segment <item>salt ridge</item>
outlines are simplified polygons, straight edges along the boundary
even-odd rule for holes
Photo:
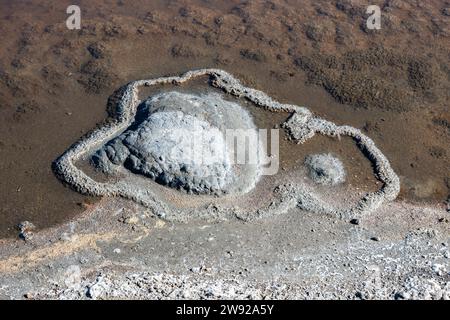
[[[308,211],[330,214],[346,219],[362,216],[378,208],[385,202],[395,200],[400,190],[400,180],[390,165],[389,161],[377,147],[373,141],[359,130],[350,126],[339,126],[329,121],[316,117],[305,107],[277,102],[261,91],[243,86],[241,82],[225,71],[218,69],[201,69],[188,72],[180,76],[164,77],[155,79],[134,81],[126,85],[111,121],[100,128],[94,130],[74,144],[53,163],[53,171],[59,179],[80,193],[95,196],[119,196],[133,200],[150,209],[156,215],[172,221],[184,221],[193,216],[209,219],[236,217],[246,220],[282,213],[295,206]],[[168,204],[163,202],[150,190],[131,186],[123,181],[112,183],[97,182],[75,166],[76,161],[95,150],[124,131],[133,121],[140,101],[138,97],[139,87],[166,84],[181,84],[199,76],[211,76],[211,84],[234,96],[246,98],[257,106],[275,112],[292,112],[291,116],[283,125],[293,140],[302,143],[311,138],[317,133],[333,137],[348,136],[354,139],[359,147],[374,165],[376,175],[383,184],[378,191],[368,193],[353,205],[343,209],[336,208],[332,201],[327,201],[323,199],[304,185],[298,184],[283,185],[278,188],[279,201],[263,209],[258,209],[253,212],[244,212],[238,208],[216,208],[212,211],[209,206],[194,210],[174,208]]]

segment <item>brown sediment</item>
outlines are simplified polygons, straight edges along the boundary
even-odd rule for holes
[[[403,181],[401,198],[411,200],[443,201],[449,194],[448,180],[449,152],[435,152],[436,147],[447,151],[450,137],[444,123],[448,120],[448,48],[446,20],[441,3],[432,1],[423,4],[420,8],[410,1],[387,5],[382,33],[360,29],[363,7],[354,3],[338,6],[332,2],[304,2],[301,9],[290,3],[272,1],[272,6],[257,2],[222,1],[213,5],[193,1],[172,3],[168,8],[164,2],[137,1],[121,6],[95,1],[83,4],[83,28],[80,32],[67,30],[64,24],[65,4],[42,2],[38,5],[3,0],[1,30],[9,36],[2,38],[0,88],[1,138],[0,145],[2,178],[0,182],[1,212],[1,235],[15,235],[14,226],[23,220],[30,220],[40,228],[64,221],[83,210],[78,204],[87,199],[63,187],[53,176],[48,164],[70,144],[104,118],[107,98],[122,83],[135,79],[171,74],[206,66],[221,67],[277,98],[307,106],[316,113],[339,124],[347,123],[364,130],[388,157]],[[365,97],[366,108],[337,103],[321,86],[305,86],[304,81],[308,79],[294,62],[297,57],[334,56],[339,64],[354,51],[363,56],[366,49],[380,45],[398,57],[407,52],[416,63],[406,63],[393,68],[389,66],[363,66],[361,70],[352,73],[353,62],[342,66],[342,84],[361,85],[354,80],[367,78],[370,71],[374,80],[385,87],[393,82],[397,91],[416,97],[411,104],[399,104],[405,111],[401,113],[378,107],[375,98]],[[174,46],[191,48],[190,57],[171,55]],[[263,52],[266,59],[248,59],[255,56],[255,47]],[[95,58],[94,68],[81,68]],[[99,79],[107,79],[107,85],[99,88]]]

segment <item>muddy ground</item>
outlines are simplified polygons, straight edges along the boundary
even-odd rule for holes
[[[129,3],[118,1],[75,1],[82,9],[81,30],[68,30],[65,24],[67,3],[63,2],[1,1],[0,31],[4,35],[0,52],[0,91],[1,215],[0,235],[15,236],[15,227],[20,221],[29,220],[42,228],[60,223],[82,212],[86,202],[95,201],[64,188],[51,171],[51,162],[71,144],[105,118],[108,97],[120,86],[132,80],[181,73],[191,68],[218,67],[231,72],[247,84],[262,90],[280,100],[306,106],[316,113],[339,124],[347,124],[364,129],[391,161],[402,180],[401,198],[416,201],[443,202],[449,194],[449,169],[450,116],[448,102],[450,87],[448,1],[381,1],[383,20],[382,30],[368,30],[364,25],[365,1],[306,1],[301,4],[291,1],[136,1]]]
[[[87,292],[102,271],[95,264],[105,266],[105,291],[95,297],[112,298],[115,292],[120,297],[183,297],[169,285],[186,286],[193,297],[205,297],[205,288],[216,280],[224,286],[216,292],[251,292],[257,297],[393,298],[402,296],[421,298],[440,287],[442,299],[448,280],[448,214],[445,202],[450,194],[450,40],[450,1],[417,1],[407,0],[379,1],[382,12],[382,30],[368,30],[365,26],[367,1],[225,1],[176,0],[128,1],[0,1],[0,32],[3,36],[0,52],[0,235],[4,244],[0,251],[4,297],[20,298],[25,294],[40,298],[89,297]],[[123,200],[99,199],[83,196],[62,185],[51,170],[51,162],[82,136],[108,117],[108,100],[119,87],[133,80],[180,74],[188,70],[215,66],[231,73],[248,85],[262,90],[280,101],[306,106],[317,115],[339,124],[346,124],[362,129],[384,153],[401,179],[401,192],[398,201],[377,211],[367,226],[357,226],[329,217],[293,210],[282,216],[251,224],[236,221],[214,224],[203,229],[201,222],[168,226],[149,217],[149,235],[133,237],[136,226],[116,221],[122,209],[139,214],[146,211]],[[330,150],[340,155],[347,166],[367,170],[348,182],[350,187],[364,189],[374,187],[369,165],[349,142],[318,137],[297,148],[286,146],[281,165],[289,169],[310,152]],[[361,288],[373,265],[381,268],[383,290],[371,295]],[[66,7],[77,3],[82,11],[81,30],[68,30],[65,25]],[[23,220],[31,221],[43,233],[34,235],[34,242],[19,240],[17,226]],[[81,280],[65,288],[62,276],[71,265]],[[278,118],[262,114],[254,114],[261,127],[271,127]],[[129,276],[143,288],[125,293],[119,288],[131,281]],[[174,292],[174,296],[159,292],[149,296],[146,284]],[[403,246],[410,234],[419,240]],[[221,239],[218,245],[206,240],[212,237]],[[63,232],[80,237],[73,242]],[[206,254],[201,260],[197,255],[199,248]],[[289,289],[273,289],[274,283]],[[237,252],[238,260],[226,251]],[[434,289],[423,289],[429,282]]]

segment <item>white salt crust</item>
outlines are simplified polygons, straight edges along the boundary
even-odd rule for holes
[[[133,200],[149,209],[156,215],[171,221],[185,221],[192,217],[203,218],[209,220],[223,219],[235,217],[245,220],[249,220],[282,213],[295,206],[308,211],[330,214],[345,219],[360,217],[380,207],[384,202],[395,200],[400,190],[399,178],[391,167],[389,162],[372,140],[357,129],[349,126],[339,126],[331,122],[314,116],[307,108],[289,104],[282,104],[274,100],[261,91],[243,86],[238,80],[228,73],[219,69],[202,69],[187,72],[181,76],[163,77],[155,79],[134,81],[126,85],[112,121],[82,138],[61,155],[53,164],[53,169],[58,178],[80,193],[95,196],[118,196]],[[346,208],[337,208],[332,201],[328,201],[312,191],[305,185],[295,183],[280,186],[276,189],[277,201],[273,201],[268,207],[258,209],[253,212],[244,211],[238,208],[224,208],[209,205],[202,208],[188,209],[180,209],[160,200],[152,190],[131,186],[123,181],[107,183],[95,181],[74,165],[76,161],[98,149],[105,143],[122,133],[133,122],[139,102],[138,93],[139,87],[166,84],[181,84],[191,79],[205,75],[210,76],[212,85],[234,96],[246,98],[257,106],[274,112],[281,111],[293,113],[283,125],[293,139],[301,144],[318,133],[331,137],[350,136],[355,140],[358,146],[373,164],[377,177],[383,184],[378,191],[368,193],[353,205]]]

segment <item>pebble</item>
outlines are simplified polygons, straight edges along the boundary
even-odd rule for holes
[[[189,269],[191,270],[190,271],[194,273],[199,273],[201,269],[200,267],[193,267]]]
[[[33,230],[36,228],[33,223],[32,223],[28,221],[22,221],[18,226],[19,232],[19,237],[25,241],[31,240],[31,239],[33,235]]]
[[[24,296],[24,298],[28,299],[32,299],[33,297],[33,295],[32,294],[28,292],[29,293],[25,293]]]

